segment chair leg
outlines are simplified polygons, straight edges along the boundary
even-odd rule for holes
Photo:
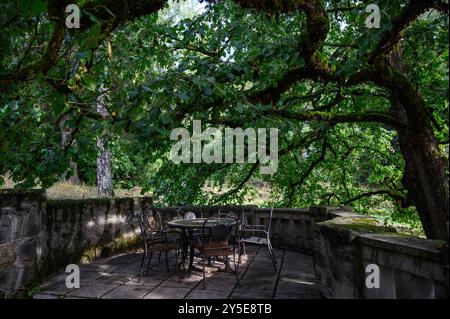
[[[238,254],[238,265],[240,265],[241,261],[241,256],[242,256],[240,248],[241,243],[239,243]]]
[[[150,268],[152,258],[153,254],[152,250],[151,252],[150,250],[149,258],[146,269],[146,273],[148,273]]]
[[[162,251],[159,252],[158,263],[162,262],[161,261],[161,257]]]
[[[238,256],[238,260],[236,263],[236,253],[234,249],[233,254],[233,260],[234,266],[236,277],[236,281],[240,280],[239,279],[239,273],[240,259],[240,250],[238,245],[238,253],[237,251]]]
[[[278,264],[278,262],[275,256],[273,246],[272,247],[271,243],[269,239],[268,244],[269,244],[273,254],[275,263]]]
[[[179,249],[176,249],[175,252],[175,269],[178,280],[178,282],[181,282],[181,279],[178,267],[178,261]]]
[[[205,261],[203,256],[202,255],[202,259],[203,273],[203,290],[207,289],[206,288],[206,286],[205,279],[206,281],[205,274]]]
[[[167,272],[170,272],[169,267],[168,258],[168,254],[166,249],[165,254],[165,259]]]
[[[277,271],[277,263],[274,253],[272,249],[272,247],[270,243],[270,241],[268,241],[268,243],[267,247],[269,251],[270,257],[271,255],[272,262],[276,271]]]
[[[140,268],[139,283],[141,280],[143,269],[144,263],[147,256],[148,251],[147,246],[146,242],[145,244],[144,242],[144,253],[141,263]]]

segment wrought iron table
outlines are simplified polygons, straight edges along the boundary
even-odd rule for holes
[[[195,245],[195,241],[194,234],[195,230],[203,229],[204,224],[206,228],[213,227],[220,224],[232,227],[236,225],[236,220],[232,218],[220,217],[215,218],[209,218],[207,224],[205,225],[206,218],[186,219],[179,219],[167,222],[167,225],[171,228],[179,229],[182,230],[182,256],[180,266],[183,266],[185,273],[189,276],[192,270],[194,258]],[[185,268],[185,264],[188,252],[189,250],[189,261],[187,269]]]

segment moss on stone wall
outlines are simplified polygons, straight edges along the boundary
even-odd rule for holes
[[[343,229],[358,232],[383,233],[396,233],[396,229],[392,227],[388,226],[381,225],[375,218],[369,217],[338,217],[331,220],[321,223],[320,224],[330,227]]]

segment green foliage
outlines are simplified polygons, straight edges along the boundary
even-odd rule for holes
[[[359,212],[389,214],[393,221],[409,221],[417,226],[418,219],[414,208],[405,210],[390,196],[383,194],[352,200],[361,194],[383,189],[399,196],[406,196],[402,183],[404,165],[396,131],[379,123],[343,123],[335,125],[320,121],[295,121],[267,115],[271,108],[295,113],[316,110],[334,113],[387,112],[391,106],[388,91],[370,83],[347,87],[337,82],[298,81],[282,93],[275,105],[250,98],[263,90],[275,87],[288,70],[308,67],[299,47],[304,36],[306,19],[303,12],[273,15],[242,9],[232,1],[224,1],[209,7],[189,1],[172,4],[163,11],[138,18],[117,28],[110,36],[112,58],[109,53],[97,16],[89,14],[95,25],[84,32],[67,32],[56,66],[29,81],[3,83],[0,110],[0,175],[9,173],[19,187],[31,187],[36,184],[49,187],[67,173],[71,161],[76,163],[84,181],[94,185],[96,178],[97,136],[107,136],[112,154],[115,186],[127,188],[141,186],[167,204],[227,202],[243,202],[248,194],[256,195],[258,182],[269,186],[272,193],[266,204],[296,206],[349,204]],[[190,164],[176,165],[169,160],[171,129],[182,126],[190,128],[193,119],[201,120],[205,127],[278,127],[280,132],[280,161],[277,173],[272,176],[260,176],[257,171],[243,184],[253,164]],[[436,136],[441,142],[448,139],[448,18],[433,12],[422,16],[404,31],[404,40],[398,47],[402,60],[401,70],[420,90],[436,123]],[[330,32],[317,59],[334,70],[337,77],[348,78],[368,65],[364,58],[376,48],[381,34],[392,29],[389,17],[396,17],[402,9],[400,2],[377,1],[384,8],[382,28],[378,30],[364,28],[365,10],[357,1],[349,1],[355,9],[329,14]],[[51,33],[51,23],[44,1],[36,1],[1,4],[1,22],[18,14],[16,20],[4,25],[0,40],[0,74],[7,74],[39,59]],[[101,84],[107,89],[106,105],[110,116],[105,119],[97,115],[96,105]],[[71,144],[63,145],[61,129],[68,130]],[[340,6],[333,1],[324,1],[328,10]],[[448,143],[442,146],[448,159]],[[334,104],[338,96],[343,98]]]

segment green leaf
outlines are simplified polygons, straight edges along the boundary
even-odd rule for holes
[[[89,76],[82,77],[81,84],[89,90],[95,92],[97,87],[97,83],[95,79],[94,78]]]
[[[189,98],[189,97],[186,92],[182,90],[178,90],[177,93],[176,93],[179,98],[182,102],[184,102],[190,99]]]

